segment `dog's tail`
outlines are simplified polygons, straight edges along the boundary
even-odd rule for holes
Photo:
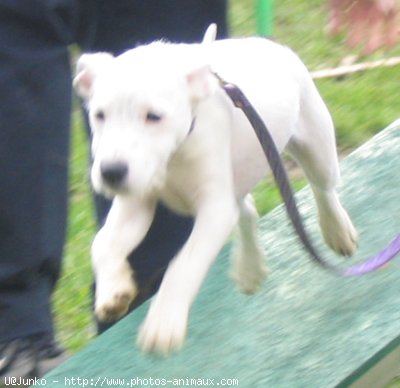
[[[205,33],[202,42],[202,44],[210,44],[216,40],[217,30],[217,26],[215,23],[211,23],[213,24],[210,24]]]

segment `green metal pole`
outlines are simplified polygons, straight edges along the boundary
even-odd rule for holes
[[[257,34],[261,36],[272,36],[273,12],[273,0],[256,0],[256,16],[257,30]]]

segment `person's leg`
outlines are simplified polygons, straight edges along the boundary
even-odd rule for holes
[[[115,2],[100,0],[98,4],[97,16],[98,20],[97,30],[93,40],[82,45],[82,51],[106,51],[117,55],[140,44],[162,39],[183,42],[200,42],[206,29],[210,23],[214,22],[218,24],[219,37],[226,37],[227,33],[226,10],[226,0],[149,0],[145,1],[135,0],[126,0]],[[139,294],[131,308],[134,308],[154,294],[158,288],[162,277],[170,260],[174,257],[188,237],[192,228],[193,222],[191,218],[180,217],[161,205],[157,209],[155,220],[143,243],[130,255],[129,260],[135,270],[136,279],[139,284]],[[98,218],[102,222],[109,208],[109,203],[98,197],[96,203]],[[99,332],[103,331],[111,325],[99,323]]]
[[[45,6],[45,1],[0,1],[0,228],[0,356],[1,360],[0,375],[7,374],[18,349],[27,353],[27,339],[45,340],[51,345],[53,338],[53,325],[51,309],[51,295],[59,274],[65,233],[67,200],[67,175],[71,95],[71,81],[67,44],[63,39],[65,10],[51,9]],[[23,366],[35,369],[38,365]],[[23,344],[17,341],[24,338]]]

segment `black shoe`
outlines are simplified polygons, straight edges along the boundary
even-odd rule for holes
[[[55,343],[51,337],[47,335],[35,335],[0,344],[0,388],[9,385],[11,377],[16,378],[16,382],[21,382],[25,379],[40,378],[44,375],[67,359],[67,353]]]

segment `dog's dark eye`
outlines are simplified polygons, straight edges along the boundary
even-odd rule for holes
[[[99,121],[104,121],[105,119],[105,115],[104,111],[100,110],[96,112],[94,116],[95,116],[95,118]]]
[[[163,116],[157,113],[149,111],[146,115],[146,121],[154,123],[157,122],[161,121],[162,117]]]

